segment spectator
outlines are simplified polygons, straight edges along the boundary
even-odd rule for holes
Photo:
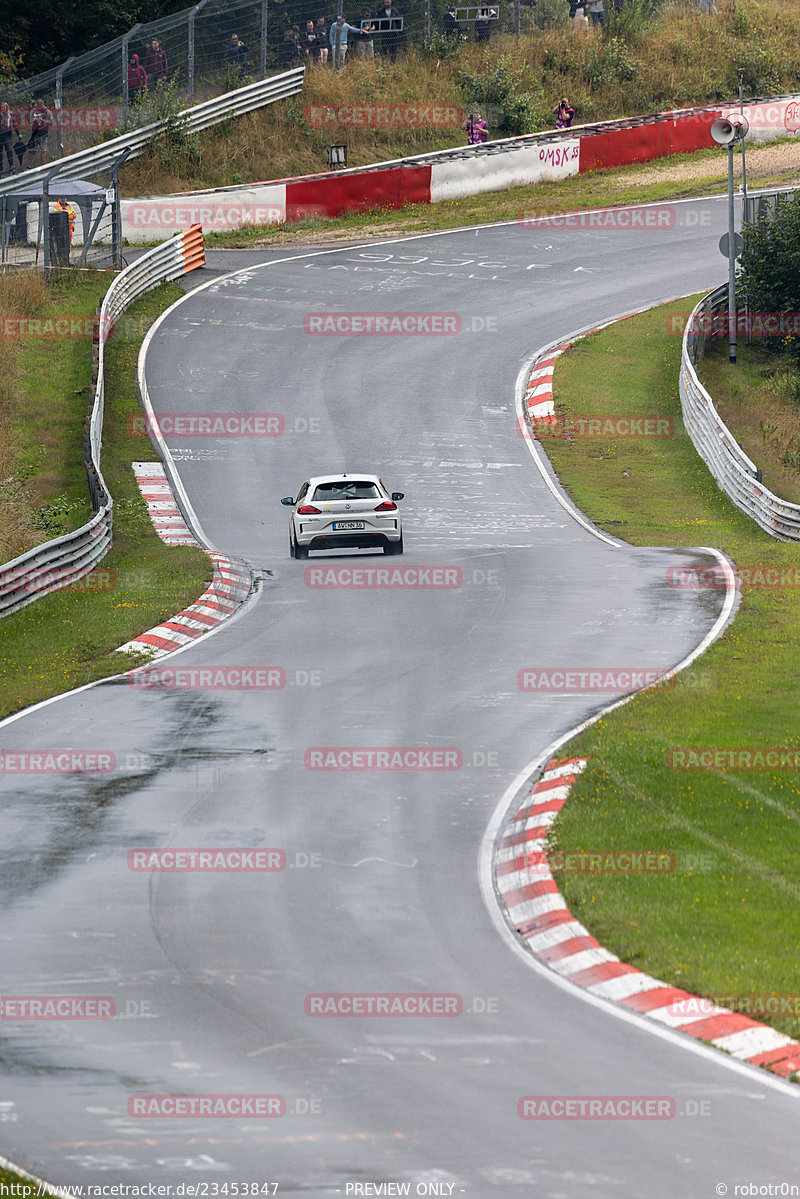
[[[475,19],[475,41],[488,42],[490,38],[491,28],[490,20],[498,14],[493,10],[483,5],[480,9],[478,14]]]
[[[590,24],[589,19],[586,15],[582,6],[578,6],[573,17],[573,26],[576,32],[581,34],[588,30]]]
[[[325,16],[320,16],[317,20],[315,29],[317,40],[320,64],[326,64],[328,60],[329,49],[328,34],[325,23]]]
[[[139,64],[139,55],[133,54],[130,59],[127,72],[128,86],[128,96],[130,104],[135,102],[137,96],[144,93],[147,87],[147,74],[144,68]]]
[[[168,73],[167,55],[157,39],[153,39],[146,53],[144,61],[144,69],[148,77],[151,87],[155,87],[161,82],[166,82]]]
[[[46,105],[43,99],[39,99],[35,104],[30,113],[32,132],[27,147],[31,154],[31,165],[40,165],[47,161],[46,155],[49,133],[55,122],[51,111]],[[38,155],[39,162],[34,162]]]
[[[242,41],[236,33],[233,33],[227,48],[227,60],[230,67],[238,71],[241,78],[245,73],[245,57],[249,49]]]
[[[8,174],[14,173],[13,147],[14,140],[20,140],[20,132],[17,114],[11,110],[7,102],[3,102],[0,106],[0,175],[4,174],[4,155],[8,157]]]
[[[284,33],[283,44],[283,57],[284,65],[291,66],[304,62],[305,58],[304,48],[301,43],[300,31],[298,25],[294,25]]]
[[[361,27],[361,33],[356,45],[356,58],[374,60],[374,39],[373,35],[376,28],[372,20],[370,8],[362,8],[360,25]]]
[[[556,115],[555,129],[563,129],[571,127],[574,116],[574,110],[569,104],[567,97],[565,95],[553,110]]]
[[[459,37],[462,35],[462,28],[457,18],[455,6],[450,4],[444,15],[442,28],[444,35],[448,37],[454,36]]]
[[[596,26],[603,23],[604,9],[604,5],[603,0],[592,0],[589,4],[588,11],[593,25]]]
[[[306,62],[318,61],[318,52],[317,37],[313,20],[306,21],[306,27],[301,36],[301,42]]]
[[[350,32],[356,35],[360,35],[360,30],[348,24],[342,17],[338,17],[331,27],[329,37],[330,45],[334,52],[334,68],[339,69],[344,65],[347,53],[348,43],[347,39]]]
[[[382,24],[380,51],[384,55],[389,55],[394,62],[402,35],[401,33],[400,14],[389,1],[375,14]]]
[[[471,145],[484,143],[488,141],[488,126],[486,121],[482,117],[478,110],[472,112],[467,120],[461,127],[468,132],[468,144]]]

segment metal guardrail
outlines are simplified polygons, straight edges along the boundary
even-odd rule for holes
[[[88,523],[77,530],[42,544],[0,567],[0,617],[16,611],[46,594],[73,584],[95,568],[112,546],[113,500],[105,484],[100,466],[104,404],[104,344],[112,333],[114,322],[135,299],[161,282],[172,280],[202,265],[205,260],[201,227],[194,226],[141,257],[118,276],[110,286],[99,309],[94,345],[92,401],[87,415],[84,439],[85,462],[94,515]]]
[[[695,448],[710,470],[717,483],[738,509],[755,521],[763,530],[780,541],[800,541],[800,507],[776,496],[761,483],[761,473],[741,448],[719,415],[710,395],[699,381],[695,367],[705,350],[705,330],[713,328],[714,315],[727,310],[727,283],[703,298],[693,311],[684,330],[679,385],[684,423]]]
[[[141,155],[148,145],[169,126],[170,121],[163,120],[134,130],[69,156],[0,180],[0,198],[45,181],[57,164],[59,180],[87,178],[110,171],[121,156],[128,152],[128,160]],[[230,117],[246,113],[300,93],[304,84],[305,66],[292,70],[229,92],[181,112],[176,118],[188,134],[199,132]]]

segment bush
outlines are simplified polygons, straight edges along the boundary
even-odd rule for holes
[[[629,58],[627,48],[621,40],[615,37],[611,37],[592,49],[584,61],[583,70],[583,77],[590,87],[595,88],[606,83],[631,81],[639,74],[640,65],[637,60]]]
[[[459,84],[465,95],[469,106],[485,108],[490,126],[511,134],[520,134],[533,131],[536,126],[535,108],[541,97],[524,90],[524,68],[512,70],[502,54],[495,64],[483,73],[473,73],[466,69],[459,70]],[[484,67],[490,66],[487,56],[484,60]]]
[[[778,205],[772,216],[759,223],[744,226],[744,247],[740,260],[739,285],[747,299],[751,312],[786,313],[800,313],[800,195],[794,195]],[[770,339],[769,346],[774,350],[782,350],[800,362],[800,343],[797,338],[788,337],[783,339]]]
[[[543,29],[564,25],[569,20],[569,0],[538,0],[534,13],[534,23],[536,28]]]

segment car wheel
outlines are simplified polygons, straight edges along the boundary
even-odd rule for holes
[[[394,556],[403,554],[404,546],[402,532],[400,538],[397,542],[386,542],[384,548],[385,554]]]
[[[295,548],[293,534],[292,530],[290,528],[289,535],[289,549],[290,557],[293,558],[295,557]]]
[[[307,559],[309,555],[309,551],[307,547],[301,546],[295,539],[294,544],[294,556],[296,559],[303,560]]]

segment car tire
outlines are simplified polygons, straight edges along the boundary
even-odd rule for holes
[[[404,550],[404,546],[402,532],[398,542],[386,542],[384,548],[385,554],[393,556],[402,555]]]
[[[293,558],[295,557],[295,548],[293,534],[290,529],[289,536],[289,549],[290,557]]]
[[[299,560],[304,560],[308,558],[309,554],[309,548],[300,545],[295,538],[294,543],[294,557]]]

